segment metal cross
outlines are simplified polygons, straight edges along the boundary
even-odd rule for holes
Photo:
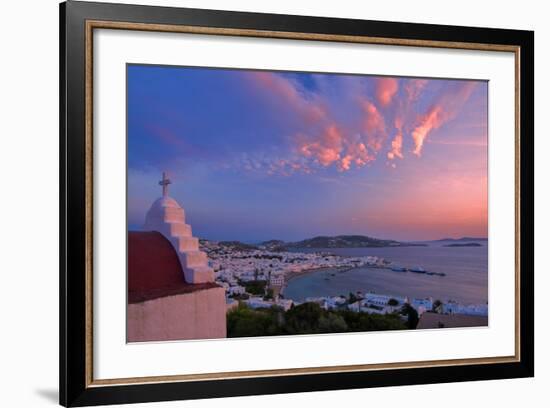
[[[168,185],[172,183],[171,182],[170,179],[168,179],[165,172],[163,172],[161,181],[159,181],[159,185],[163,186],[162,187],[162,193],[163,197],[166,197],[168,194]]]

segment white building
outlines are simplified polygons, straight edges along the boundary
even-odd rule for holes
[[[215,277],[213,269],[209,265],[206,253],[199,249],[199,242],[197,238],[192,236],[192,228],[186,222],[184,209],[172,198],[168,196],[168,186],[171,182],[163,172],[163,178],[159,183],[162,187],[163,191],[162,196],[154,202],[146,214],[145,222],[143,227],[143,231],[158,231],[172,244],[176,251],[184,273],[186,282],[196,284],[201,283],[214,282]]]
[[[277,286],[281,287],[284,286],[285,280],[285,279],[283,274],[277,275],[273,275],[272,273],[270,280],[270,285],[273,286]]]
[[[228,288],[227,289],[227,293],[231,295],[240,295],[246,293],[246,289],[242,286],[232,286]]]
[[[276,303],[276,305],[280,307],[285,311],[289,310],[292,306],[293,305],[293,301],[290,299],[278,299]]]
[[[336,309],[344,305],[347,301],[345,297],[341,297],[340,296],[336,297],[326,298],[326,308],[329,309]]]
[[[244,301],[249,307],[253,309],[264,308],[269,308],[273,306],[275,304],[273,303],[274,302],[262,300],[264,299],[260,297],[253,297]]]
[[[403,305],[408,300],[404,297],[377,294],[373,293],[368,293],[364,295],[364,301],[367,303],[378,306],[383,307],[387,306],[391,299],[397,300],[397,305]]]
[[[454,302],[450,302],[443,305],[443,313],[450,314],[459,314],[479,316],[488,316],[488,304],[476,305],[464,305]]]
[[[413,308],[417,311],[419,315],[423,314],[424,312],[432,310],[433,306],[433,300],[430,296],[430,298],[414,298],[410,303]]]

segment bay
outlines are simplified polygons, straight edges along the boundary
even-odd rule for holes
[[[465,304],[485,304],[488,300],[488,249],[486,241],[481,241],[479,247],[447,247],[448,241],[433,241],[424,246],[369,248],[300,249],[299,252],[328,252],[343,256],[355,257],[372,255],[385,258],[395,264],[406,268],[421,267],[428,271],[446,273],[444,277],[408,272],[395,272],[390,269],[363,267],[343,271],[328,269],[320,270],[290,279],[283,293],[286,298],[302,301],[307,297],[347,295],[351,292],[361,291],[415,298],[430,297],[444,301],[452,300]]]

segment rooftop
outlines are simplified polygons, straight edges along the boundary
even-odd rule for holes
[[[219,286],[215,283],[190,284],[186,282],[178,256],[172,244],[161,233],[154,231],[141,232],[135,231],[128,231],[128,303],[135,303],[162,297],[198,291]]]

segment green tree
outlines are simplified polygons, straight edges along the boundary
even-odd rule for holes
[[[266,290],[266,293],[264,297],[264,300],[272,300],[274,297],[274,292],[272,288],[270,288]]]
[[[326,315],[322,315],[319,319],[318,325],[318,329],[320,333],[335,333],[344,332],[348,331],[348,327],[346,322],[343,317],[336,313],[327,313]]]
[[[419,319],[417,311],[408,303],[405,303],[401,310],[401,314],[407,316],[407,327],[410,329],[415,329],[418,323]]]
[[[355,312],[348,310],[336,310],[328,311],[321,308],[317,303],[307,302],[290,308],[287,312],[276,306],[270,308],[252,309],[242,303],[235,309],[228,312],[227,317],[227,337],[243,337],[264,336],[286,334],[305,334],[372,331],[383,330],[404,330],[417,324],[409,321],[411,316],[406,323],[399,314],[395,313],[383,315]],[[412,311],[407,309],[402,313],[418,317],[415,310],[409,306]]]
[[[241,304],[236,308],[227,313],[227,337],[250,337],[282,334],[279,320],[280,309],[262,309],[254,310],[243,304]]]
[[[348,298],[348,302],[349,304],[353,304],[353,303],[357,302],[358,299],[356,295],[351,292],[350,291]]]
[[[348,331],[353,332],[378,331],[383,330],[402,330],[407,328],[401,318],[398,314],[391,314],[381,315],[362,312],[354,312],[347,310],[343,310],[338,312],[345,320],[348,327]]]
[[[232,296],[228,296],[236,300],[245,300],[249,299],[250,296],[246,293],[242,293],[244,294],[233,294]]]
[[[443,303],[439,300],[435,300],[433,303],[432,307],[432,311],[435,313],[442,313],[443,309]]]
[[[396,306],[400,303],[396,300],[397,299],[391,298],[389,299],[387,304],[390,306]]]
[[[256,281],[243,282],[243,286],[245,287],[246,292],[251,294],[254,295],[264,295],[265,293],[265,289],[267,282],[263,280],[254,280]]]
[[[308,302],[296,306],[285,313],[285,331],[289,334],[306,334],[317,333],[318,331],[319,320],[323,312],[321,308],[317,303]]]

